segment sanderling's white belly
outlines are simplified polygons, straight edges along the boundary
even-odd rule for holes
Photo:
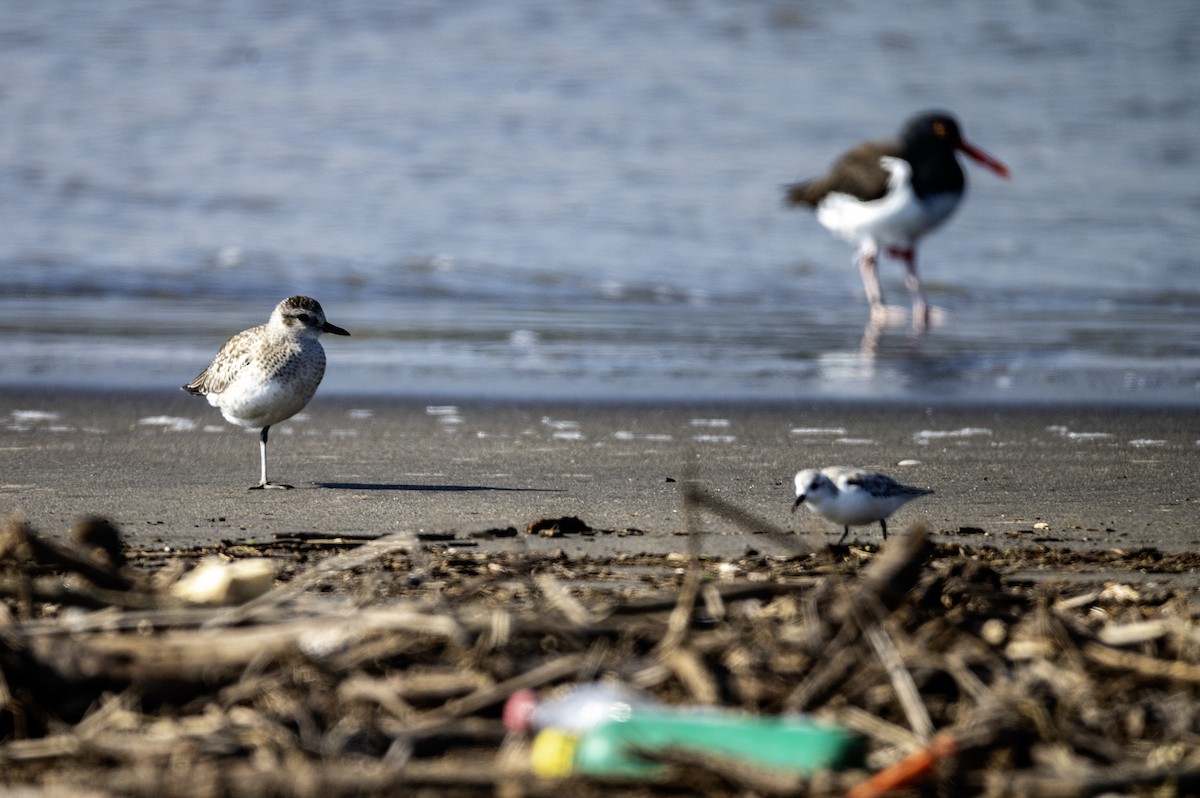
[[[810,509],[837,524],[853,526],[870,524],[889,516],[907,501],[904,497],[885,497],[873,496],[865,491],[841,492],[833,501],[828,499],[821,501],[819,506],[809,503]]]

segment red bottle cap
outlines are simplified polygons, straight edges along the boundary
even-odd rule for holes
[[[522,689],[512,694],[505,704],[502,714],[503,724],[510,732],[519,733],[527,733],[531,727],[533,711],[539,702],[536,693],[530,689]]]

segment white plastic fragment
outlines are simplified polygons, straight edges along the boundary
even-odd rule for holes
[[[181,578],[171,587],[170,592],[173,597],[195,604],[212,605],[235,605],[244,603],[265,593],[273,587],[277,568],[273,560],[265,558],[250,558],[227,561],[217,558],[208,558]]]

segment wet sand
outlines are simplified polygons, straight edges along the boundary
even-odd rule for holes
[[[1172,552],[1200,547],[1200,492],[1195,461],[1200,444],[1200,411],[1189,409],[874,406],[800,403],[792,405],[651,405],[449,402],[318,396],[303,415],[271,429],[271,479],[294,484],[292,491],[246,491],[258,478],[257,434],[228,425],[206,402],[179,392],[87,395],[63,392],[0,390],[0,449],[3,453],[0,511],[20,510],[41,532],[61,536],[83,514],[108,515],[139,545],[195,546],[299,532],[380,534],[399,531],[475,536],[488,530],[516,527],[519,535],[480,538],[480,547],[562,549],[567,555],[685,551],[687,522],[680,490],[690,478],[705,491],[777,527],[833,542],[841,531],[807,512],[791,513],[791,475],[801,467],[838,464],[869,466],[936,493],[902,508],[889,524],[895,531],[920,520],[941,538],[981,546],[1049,545],[1079,548],[1156,547]],[[733,521],[705,512],[699,515],[706,554],[737,557],[752,548],[767,553],[787,553],[788,538],[753,534]],[[603,534],[549,538],[526,535],[523,528],[538,518],[574,515]],[[877,541],[878,527],[852,529],[852,540]]]

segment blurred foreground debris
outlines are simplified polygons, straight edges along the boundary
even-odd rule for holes
[[[1199,558],[1150,552],[1005,552],[933,544],[920,527],[894,536],[882,547],[819,547],[803,541],[791,557],[746,556],[726,563],[706,559],[697,534],[687,556],[615,555],[600,557],[516,550],[488,553],[407,534],[298,536],[174,554],[127,549],[114,526],[98,518],[57,545],[14,516],[0,535],[0,787],[31,786],[64,794],[156,796],[385,795],[849,795],[866,798],[902,788],[928,795],[1058,796],[1195,794],[1200,788],[1200,614],[1189,574]],[[647,781],[537,778],[529,769],[529,738],[504,731],[500,708],[519,689],[549,694],[603,678],[631,685],[669,706],[711,705],[769,716],[802,712],[862,735],[867,750],[864,768],[802,776],[684,750],[655,751],[656,760],[671,766]],[[236,606],[207,606],[181,601],[180,579],[189,565],[218,554],[225,565],[254,560],[251,588]],[[690,509],[736,518],[737,510],[693,492]],[[750,532],[780,533],[747,516]]]

